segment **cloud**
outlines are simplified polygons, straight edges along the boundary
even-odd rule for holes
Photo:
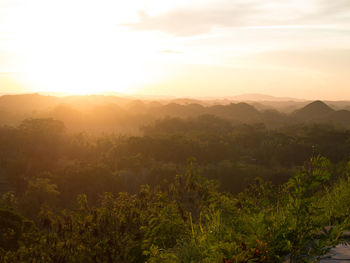
[[[138,22],[126,24],[129,28],[136,30],[151,30],[162,31],[177,36],[190,36],[208,33],[215,27],[230,27],[263,26],[296,25],[302,26],[345,22],[349,21],[350,11],[350,0],[344,0],[331,1],[327,0],[312,0],[300,2],[291,6],[292,0],[282,3],[276,0],[264,1],[248,1],[242,2],[229,0],[225,2],[214,2],[209,5],[196,7],[180,8],[171,10],[165,13],[154,16],[150,16],[143,11],[139,12],[139,16],[140,20]],[[310,7],[304,10],[304,5]]]
[[[316,0],[313,12],[310,12],[302,16],[300,20],[304,23],[308,23],[315,24],[319,23],[324,24],[344,22],[349,26],[350,14],[350,1],[346,0],[335,0],[331,1],[327,0]]]
[[[325,13],[332,15],[335,14],[349,13],[350,9],[350,2],[347,0],[335,0],[331,1],[327,0],[319,0],[318,2],[321,10]]]
[[[139,12],[140,21],[135,23],[125,24],[129,27],[135,30],[153,30],[164,31],[170,34],[180,36],[188,36],[209,33],[214,26],[232,26],[245,25],[246,18],[258,12],[257,6],[248,4],[230,5],[225,4],[220,6],[208,6],[199,8],[177,9],[171,11],[167,13],[156,16],[150,16],[144,12]]]

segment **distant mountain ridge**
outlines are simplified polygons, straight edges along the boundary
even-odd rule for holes
[[[234,103],[230,102],[211,104],[202,103],[198,100],[187,99],[159,100],[154,101],[111,96],[96,95],[63,97],[47,96],[36,94],[23,94],[21,95],[8,95],[0,96],[0,125],[16,125],[26,118],[54,118],[62,121],[70,128],[74,127],[73,131],[78,131],[80,127],[102,131],[108,131],[112,129],[122,129],[122,127],[137,127],[168,116],[173,117],[185,118],[203,115],[212,115],[238,123],[263,123],[269,127],[279,127],[290,124],[308,122],[341,124],[350,127],[350,111],[345,109],[346,103],[331,102],[331,106],[322,101],[314,101],[310,103],[302,102],[285,102],[286,106],[297,108],[290,113],[283,113],[269,106],[275,104],[267,104],[264,108],[262,102],[240,102]],[[344,108],[339,110],[339,104]],[[277,105],[284,103],[279,101]]]
[[[302,99],[293,98],[289,97],[279,97],[263,94],[255,93],[257,94],[251,93],[248,94],[244,94],[228,97],[233,100],[248,101],[306,101]]]

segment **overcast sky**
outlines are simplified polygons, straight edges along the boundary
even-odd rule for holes
[[[260,93],[301,98],[340,99],[350,99],[350,0],[284,0],[274,1],[224,0],[220,1],[200,0],[149,0],[145,1],[79,0],[0,0],[0,93],[47,91],[79,93],[95,93],[105,91],[194,97],[209,96],[229,96],[244,93]]]

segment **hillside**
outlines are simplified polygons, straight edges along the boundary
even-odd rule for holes
[[[335,110],[333,109],[325,103],[321,101],[314,101],[304,107],[293,112],[291,116],[295,119],[299,121],[308,122],[329,122],[337,124],[350,125],[350,111],[346,110]]]
[[[311,103],[302,108],[297,110],[292,113],[292,116],[296,118],[296,119],[309,121],[310,120],[321,120],[332,113],[334,110],[328,106],[328,105],[321,101],[315,101]]]

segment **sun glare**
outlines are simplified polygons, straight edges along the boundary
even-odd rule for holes
[[[143,33],[135,34],[120,26],[118,24],[129,19],[134,19],[134,13],[125,12],[127,5],[123,4],[123,12],[115,6],[111,9],[113,1],[102,1],[98,4],[88,1],[72,1],[58,1],[54,3],[50,1],[36,1],[34,6],[32,1],[27,8],[25,7],[17,14],[23,18],[30,15],[27,25],[17,25],[17,34],[18,44],[23,50],[25,57],[21,66],[22,80],[28,84],[32,90],[40,91],[82,94],[98,93],[102,91],[114,91],[124,93],[133,93],[157,74],[151,58],[150,50],[152,50],[151,43]]]

